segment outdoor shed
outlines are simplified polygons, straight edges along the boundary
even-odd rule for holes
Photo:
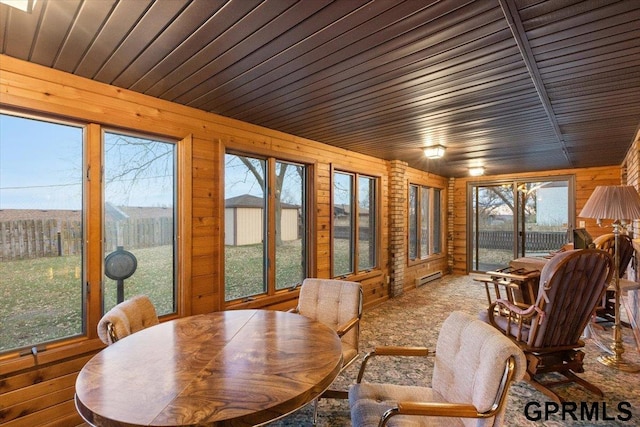
[[[234,197],[225,200],[225,245],[234,246],[247,245],[261,243],[263,239],[262,217],[264,200],[262,198],[246,194]],[[289,241],[299,239],[298,226],[299,222],[298,217],[300,207],[292,204],[282,203],[281,207],[280,232],[282,241]]]

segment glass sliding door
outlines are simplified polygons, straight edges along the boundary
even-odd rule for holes
[[[488,271],[507,265],[510,260],[514,258],[514,220],[516,216],[512,184],[508,183],[501,184],[485,184],[472,186],[470,207],[472,221],[470,221],[472,229],[468,245],[471,250],[471,266],[470,271]]]
[[[517,257],[528,256],[537,256],[548,255],[550,251],[559,250],[568,240],[568,236],[573,227],[569,227],[570,222],[569,217],[569,180],[552,180],[545,181],[517,182],[518,200],[518,212],[521,218],[517,223],[518,227],[516,251]]]
[[[569,231],[573,229],[574,212],[573,177],[554,177],[543,180],[519,180],[470,184],[468,189],[469,203],[469,233],[468,242],[470,271],[483,272],[507,266],[512,259],[524,256],[540,256],[561,248],[568,240]]]

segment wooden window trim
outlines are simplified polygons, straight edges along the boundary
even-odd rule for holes
[[[318,161],[304,156],[296,158],[284,155],[274,150],[258,149],[254,152],[221,146],[221,169],[224,176],[225,164],[224,158],[225,154],[250,157],[265,160],[267,167],[266,181],[267,217],[266,222],[268,233],[266,257],[269,265],[274,265],[276,257],[275,236],[274,232],[276,222],[275,211],[269,207],[275,205],[275,195],[271,183],[276,183],[276,163],[280,162],[298,164],[304,166],[306,172],[304,201],[306,205],[305,214],[305,247],[307,276],[313,276],[316,272],[316,265],[315,261],[316,253],[314,241],[316,216],[312,207],[317,205],[317,197],[315,189],[317,188],[317,174],[315,173]],[[276,289],[275,283],[276,277],[275,268],[267,268],[267,289],[265,293],[253,295],[248,298],[240,298],[227,301],[225,296],[226,286],[226,280],[223,272],[221,279],[220,305],[226,309],[238,309],[261,308],[297,299],[298,291],[292,288]],[[224,218],[224,187],[220,197],[220,204],[223,212],[221,218]],[[224,239],[221,239],[220,248],[220,253],[224,254],[225,248]],[[224,256],[220,256],[222,265],[220,271],[224,272]]]
[[[439,186],[423,184],[417,182],[409,181],[407,187],[407,204],[406,208],[407,216],[407,242],[406,249],[407,265],[409,267],[423,264],[446,258],[445,247],[445,233],[443,231],[444,218],[442,209],[444,205],[442,198],[445,193],[445,189]],[[420,251],[419,237],[421,228],[421,222],[422,218],[421,211],[422,189],[428,188],[430,194],[429,201],[429,218],[430,226],[429,243],[430,253],[433,249],[434,245],[434,238],[432,228],[436,214],[434,210],[435,200],[435,190],[440,190],[440,211],[437,213],[440,217],[440,245],[441,251],[438,253],[431,253],[423,257]],[[410,208],[409,203],[409,196],[412,185],[418,189],[417,194],[416,207],[417,223],[416,230],[418,234],[416,243],[417,247],[418,257],[412,260],[409,256],[409,246],[408,242],[410,238],[408,231],[409,230],[408,223],[409,217],[408,213]]]
[[[381,204],[382,192],[382,175],[378,173],[370,173],[358,168],[342,167],[338,164],[332,163],[329,168],[330,178],[330,250],[330,271],[333,278],[344,280],[360,280],[372,276],[376,276],[382,271],[381,262],[381,240],[382,208]],[[354,237],[356,248],[352,254],[354,258],[354,271],[348,274],[335,276],[334,273],[334,217],[333,213],[334,203],[334,176],[335,172],[347,174],[353,176],[354,187],[352,197],[352,202],[355,205],[354,214],[356,224],[355,225]],[[358,271],[358,248],[359,220],[358,213],[359,209],[358,204],[358,179],[360,176],[375,179],[374,198],[376,203],[375,210],[376,229],[375,232],[375,266],[370,269]]]
[[[83,146],[83,190],[85,194],[83,202],[84,252],[84,263],[83,292],[85,307],[83,320],[85,329],[81,335],[34,345],[36,352],[29,352],[22,348],[8,351],[0,355],[0,375],[6,375],[17,371],[55,362],[101,349],[105,346],[97,337],[97,325],[102,316],[103,238],[103,206],[102,177],[103,155],[102,134],[105,127],[96,123],[86,123],[76,120],[71,123],[85,128]],[[170,140],[176,144],[178,167],[178,179],[175,188],[179,195],[176,212],[179,217],[177,227],[177,272],[175,277],[177,289],[177,313],[161,317],[162,321],[190,314],[191,241],[192,181],[192,136],[188,135],[180,141]],[[60,121],[60,119],[44,114],[17,112],[17,116],[42,120]],[[134,131],[130,132],[155,137],[151,134]],[[0,112],[11,112],[3,109]]]

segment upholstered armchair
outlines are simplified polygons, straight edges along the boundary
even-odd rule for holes
[[[298,305],[291,311],[320,322],[335,330],[342,342],[342,365],[341,372],[345,370],[349,365],[355,361],[359,353],[360,320],[362,316],[363,302],[363,293],[361,285],[356,282],[328,279],[308,278],[303,281],[300,289]],[[320,397],[347,399],[347,392],[329,389]],[[313,424],[316,425],[317,415],[317,399],[314,404]]]
[[[518,346],[494,328],[478,319],[461,312],[452,312],[442,325],[434,352],[422,347],[379,347],[364,357],[356,383],[349,388],[349,399],[352,425],[356,427],[391,426],[498,426],[502,425],[510,385],[524,376],[526,363],[525,356]],[[433,354],[435,359],[430,387],[372,383],[364,382],[363,378],[368,362],[380,356],[408,356],[421,357]]]
[[[362,315],[363,297],[361,285],[356,282],[328,279],[308,278],[303,281],[300,291],[298,305],[293,311],[311,319],[318,321],[334,329],[341,339],[343,351],[343,369],[353,362],[359,354],[359,323]]]
[[[524,352],[527,358],[528,381],[536,388],[557,402],[563,401],[550,387],[570,382],[574,382],[601,396],[602,392],[598,387],[579,377],[575,374],[584,372],[583,363],[584,353],[579,349],[585,346],[581,336],[591,318],[595,308],[604,295],[614,270],[612,257],[607,252],[597,249],[570,250],[556,255],[542,268],[536,303],[526,308],[518,307],[506,300],[498,300],[490,305],[488,311],[483,313],[490,323],[515,342]],[[560,380],[543,379],[545,373],[556,372],[565,377]]]
[[[154,306],[150,299],[144,295],[138,295],[126,300],[109,310],[101,319],[98,324],[97,330],[99,338],[106,344],[110,345],[123,338],[131,334],[151,326],[159,324],[159,320]]]

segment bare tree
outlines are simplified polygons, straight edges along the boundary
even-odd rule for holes
[[[139,200],[150,193],[150,191],[158,186],[173,186],[174,166],[174,144],[157,141],[125,135],[112,133],[105,133],[105,188],[109,188],[108,195],[113,198],[118,193],[122,199],[118,204],[128,204],[131,197],[135,197]]]

